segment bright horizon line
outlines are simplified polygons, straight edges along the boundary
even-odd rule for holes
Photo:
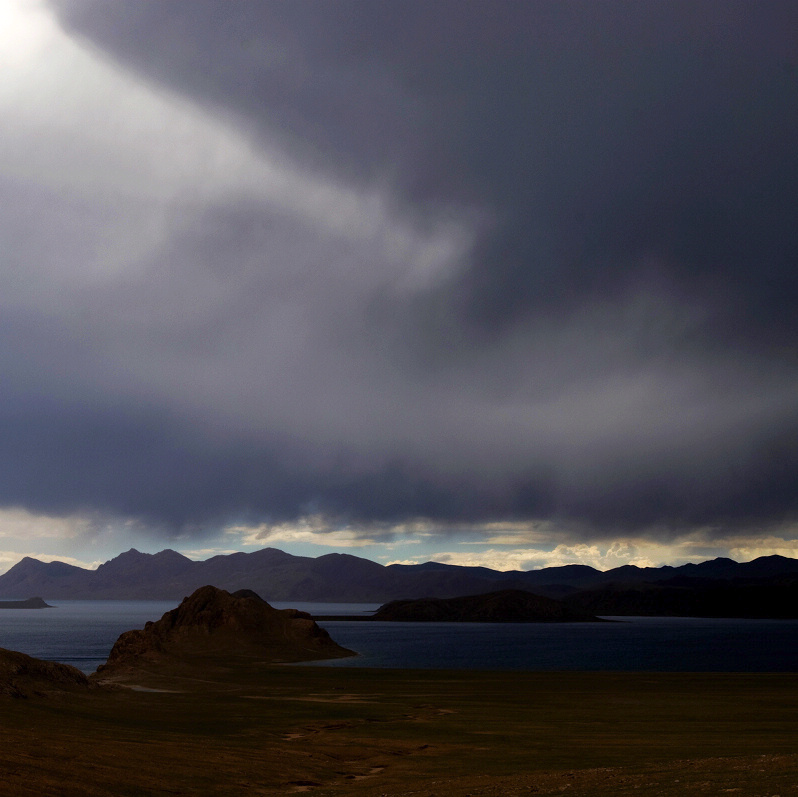
[[[164,548],[154,553],[139,550],[134,546],[102,561],[78,563],[73,557],[45,554],[24,554],[15,562],[2,571],[1,576],[27,558],[47,563],[61,562],[90,571],[127,553],[133,552],[149,556],[153,556],[170,551],[195,562],[203,562],[218,556],[229,556],[236,553],[252,554],[264,550],[277,550],[293,557],[315,559],[337,554],[349,556],[370,561],[385,567],[395,564],[408,565],[438,564],[448,567],[479,567],[497,572],[528,572],[573,566],[588,567],[599,572],[607,572],[624,567],[634,567],[640,569],[651,569],[676,568],[690,564],[696,565],[721,559],[735,562],[739,564],[755,561],[759,559],[777,557],[784,559],[798,559],[777,553],[763,554],[746,559],[734,559],[728,556],[711,556],[676,565],[666,564],[653,565],[649,564],[642,565],[631,563],[625,563],[602,569],[579,561],[575,561],[522,569],[499,570],[485,565],[465,565],[439,561],[432,559],[415,562],[407,562],[397,561],[382,563],[368,556],[362,556],[340,551],[331,551],[312,556],[292,553],[281,548],[270,546],[253,551],[234,551],[210,553],[203,558],[195,557],[174,548]]]

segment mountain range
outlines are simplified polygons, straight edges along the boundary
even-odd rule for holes
[[[351,555],[334,553],[315,558],[292,555],[277,549],[267,548],[251,553],[240,552],[196,562],[171,549],[148,555],[132,549],[91,570],[56,561],[47,563],[26,556],[0,577],[0,598],[9,599],[40,595],[47,599],[145,599],[178,600],[208,583],[230,592],[249,588],[270,602],[300,601],[381,603],[398,599],[459,597],[517,588],[564,601],[576,609],[607,615],[635,614],[701,616],[798,617],[798,560],[775,555],[739,563],[725,557],[683,566],[641,567],[626,565],[603,572],[584,565],[569,565],[529,571],[503,571],[430,562],[414,565],[385,565]]]

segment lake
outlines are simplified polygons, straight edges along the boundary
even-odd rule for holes
[[[326,621],[320,623],[339,644],[359,652],[359,657],[322,662],[325,666],[346,667],[523,670],[697,671],[798,672],[798,620],[758,620],[634,617],[610,623],[494,624],[409,623]],[[118,635],[157,618],[176,606],[176,601],[52,601],[57,608],[36,610],[0,610],[0,647],[20,651],[39,658],[71,664],[88,673],[104,662]],[[273,603],[276,608],[295,608],[319,615],[364,615],[378,608],[376,604]]]

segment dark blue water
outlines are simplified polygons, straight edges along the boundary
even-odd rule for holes
[[[321,623],[337,642],[361,654],[356,658],[330,661],[326,666],[347,667],[486,669],[515,670],[722,671],[798,671],[798,620],[745,620],[674,618],[623,618],[624,622],[553,624],[468,624],[329,621]],[[175,601],[51,601],[58,608],[42,610],[0,610],[0,647],[17,650],[39,658],[64,662],[90,673],[103,663],[119,634],[156,619],[175,606]],[[303,604],[295,602],[289,605],[319,615],[364,614],[376,608],[373,604]],[[276,608],[287,608],[289,604],[275,603]]]
[[[357,659],[329,661],[327,666],[525,670],[705,671],[798,671],[798,620],[755,620],[635,617],[608,623],[497,624],[322,622],[335,641],[361,654]]]

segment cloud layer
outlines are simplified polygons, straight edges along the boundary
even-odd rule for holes
[[[308,532],[364,537],[421,517],[443,528],[498,521],[551,521],[586,541],[627,533],[666,539],[687,529],[771,528],[796,516],[798,461],[798,235],[793,212],[798,203],[798,68],[794,3],[769,2],[308,3],[54,0],[43,5],[6,0],[3,23],[25,34],[7,54],[15,76],[0,88],[2,123],[0,310],[0,503],[46,513],[92,512],[130,518],[171,535],[324,518]]]

